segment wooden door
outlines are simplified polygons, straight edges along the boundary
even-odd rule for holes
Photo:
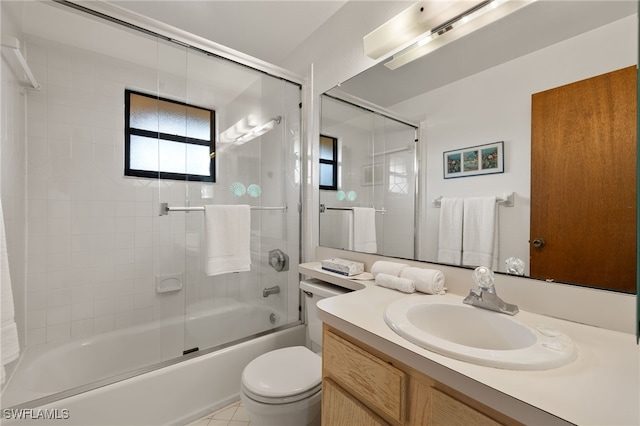
[[[530,264],[532,277],[632,292],[636,289],[636,162],[637,69],[634,66],[532,95],[531,205]],[[544,239],[543,247],[534,247],[534,241]]]

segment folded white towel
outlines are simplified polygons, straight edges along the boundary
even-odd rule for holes
[[[361,252],[372,253],[377,253],[376,230],[376,216],[375,209],[371,208],[353,207],[353,236],[353,250]]]
[[[457,198],[442,198],[440,215],[438,241],[438,251],[437,262],[457,265],[461,265],[462,256],[463,226],[463,199]]]
[[[400,277],[406,279],[411,280],[414,284],[417,291],[424,293],[436,295],[439,294],[444,294],[445,290],[445,275],[439,270],[429,269],[425,269],[414,267],[408,267],[403,269]]]
[[[375,283],[380,286],[388,288],[393,289],[406,293],[414,293],[416,290],[414,282],[408,279],[398,277],[391,275],[381,273],[375,276]]]
[[[381,273],[398,277],[400,276],[403,269],[408,267],[408,264],[386,261],[378,261],[373,264],[371,268],[371,272],[374,278]]]
[[[205,266],[207,276],[213,276],[227,273],[249,271],[251,263],[250,250],[250,207],[246,205],[205,205],[205,235],[207,246],[207,254]]]
[[[498,228],[497,223],[498,217],[498,213],[496,205],[496,197],[464,198],[463,241],[463,249],[462,264],[466,266],[485,266],[495,270],[498,266]]]

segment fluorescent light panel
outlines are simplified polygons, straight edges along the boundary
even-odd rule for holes
[[[445,1],[441,0],[423,0],[411,6],[364,37],[363,42],[365,55],[376,60],[396,53],[410,46],[419,39],[425,37],[432,30],[444,22],[448,21],[479,3],[478,1],[462,0]]]
[[[537,0],[493,0],[481,8],[462,16],[458,16],[455,21],[447,25],[441,34],[429,34],[411,46],[394,55],[393,59],[383,64],[389,69],[394,70],[415,60],[457,39],[462,37],[520,9]]]

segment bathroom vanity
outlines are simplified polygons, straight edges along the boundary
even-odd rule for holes
[[[560,367],[535,371],[504,369],[479,365],[436,353],[412,343],[394,332],[384,321],[384,311],[392,302],[409,297],[462,299],[461,295],[449,293],[445,296],[410,295],[377,286],[371,281],[358,281],[321,270],[318,263],[313,262],[299,266],[301,274],[356,290],[344,295],[318,302],[318,316],[324,321],[323,354],[323,423],[328,424],[411,424],[415,425],[438,424],[529,424],[562,425],[571,424],[640,425],[640,350],[631,334],[521,311],[527,318],[561,331],[575,342],[578,352],[575,361]]]
[[[399,424],[422,425],[448,425],[452,424],[469,425],[495,425],[499,424],[514,425],[520,423],[484,405],[381,352],[376,350],[325,324],[323,339],[323,407],[322,418],[325,425],[347,424],[370,425]]]

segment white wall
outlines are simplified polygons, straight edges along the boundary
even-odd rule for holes
[[[637,38],[628,36],[637,32],[637,17],[631,16],[605,26],[458,81],[438,89],[415,97],[391,108],[400,114],[425,117],[426,139],[423,145],[426,149],[426,187],[421,208],[427,212],[427,219],[420,237],[420,243],[423,247],[423,260],[437,260],[437,237],[440,210],[430,202],[437,197],[495,196],[515,192],[515,204],[513,208],[499,207],[500,235],[499,266],[503,268],[505,259],[514,255],[527,262],[529,255],[531,94],[636,64],[637,60]],[[443,152],[504,140],[505,160],[505,172],[501,174],[451,179],[443,179]]]

